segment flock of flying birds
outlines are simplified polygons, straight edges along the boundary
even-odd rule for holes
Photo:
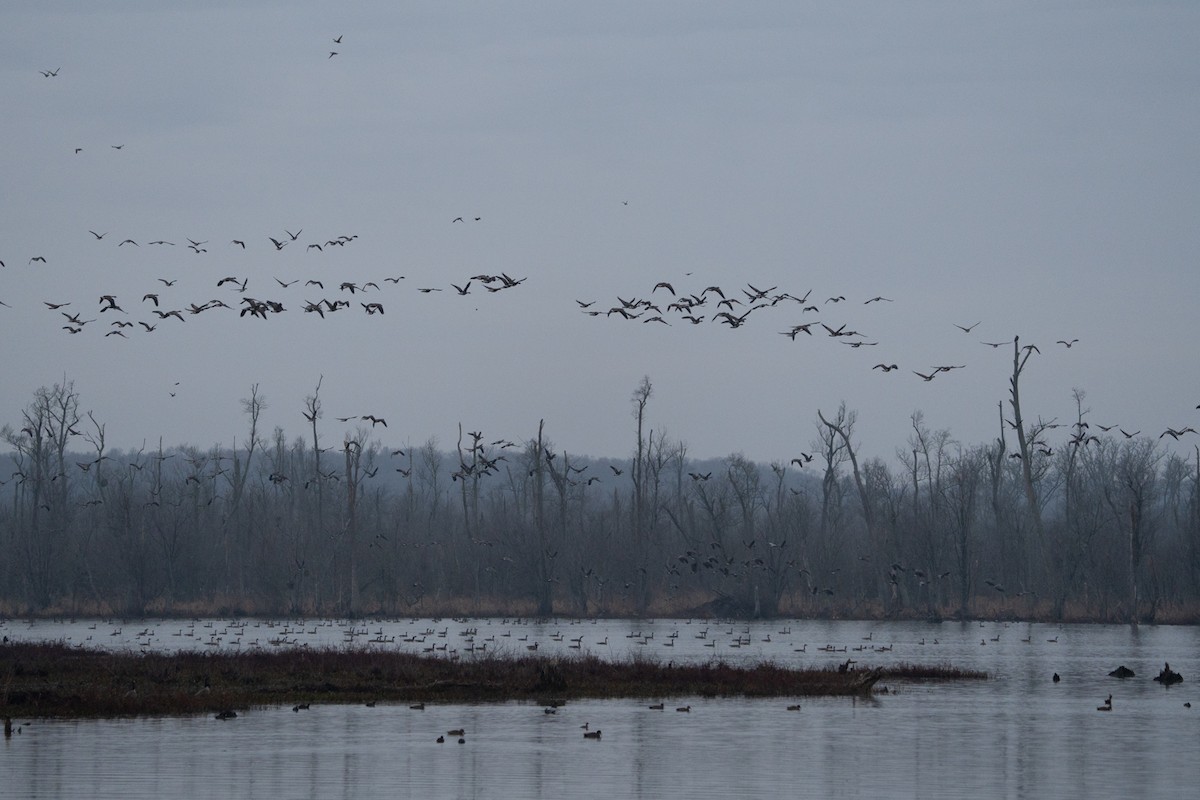
[[[398,287],[405,275],[383,277],[382,281],[325,280],[275,277],[264,286],[251,286],[250,276],[229,274],[216,281],[212,293],[200,298],[180,298],[176,278],[158,277],[158,284],[128,298],[109,293],[100,295],[95,306],[78,299],[56,297],[42,301],[48,311],[56,313],[62,330],[73,336],[100,329],[104,338],[129,338],[130,334],[149,335],[165,324],[178,325],[199,314],[222,312],[265,320],[295,307],[321,318],[356,309],[369,316],[383,316],[387,311],[381,295],[389,283]],[[751,285],[730,292],[711,284],[697,292],[678,291],[670,281],[657,282],[645,298],[617,296],[615,303],[598,306],[596,301],[575,300],[582,312],[590,317],[664,326],[718,324],[737,330],[768,309],[785,308],[798,312],[802,319],[777,332],[795,342],[802,335],[827,338],[854,349],[874,347],[881,343],[831,316],[835,311],[856,303],[839,294],[820,301],[810,300],[812,290],[799,294]],[[451,291],[462,297],[482,288],[490,294],[518,287],[528,279],[499,274],[478,273],[446,286],[417,287],[419,293]],[[351,245],[359,236],[345,234],[301,243],[302,229],[259,238],[276,252],[301,248],[308,254]],[[185,238],[186,245],[161,238],[144,242],[149,247],[183,247],[198,256],[209,254],[210,241]],[[926,382],[967,366],[963,364],[944,364],[905,370]],[[1158,436],[1178,439],[1197,430],[1189,426],[1169,427]],[[1096,439],[1084,425],[1076,430],[1071,443],[1084,445]],[[887,374],[901,369],[899,364],[880,361],[870,368]],[[247,238],[231,238],[224,248],[247,251]],[[97,244],[112,244],[109,232],[87,231]],[[128,236],[115,244],[119,248],[142,248],[142,243]],[[451,224],[481,222],[482,216],[468,215],[453,217]],[[861,301],[863,306],[893,302],[891,298],[877,295]],[[43,254],[29,256],[27,265],[52,266]],[[1127,439],[1141,434],[1113,425],[1097,427],[1106,432],[1116,427]],[[980,322],[953,326],[969,336]],[[57,78],[61,68],[38,70],[44,78]],[[1076,337],[1055,342],[1068,350],[1080,341]],[[1013,341],[980,341],[994,350]],[[297,302],[281,293],[298,291],[304,294]],[[1052,452],[1046,444],[1034,439],[1043,455]],[[1021,348],[1028,354],[1041,352],[1035,344]],[[331,40],[340,47],[344,38],[340,35]],[[340,55],[340,50],[330,50],[327,59]],[[367,416],[362,418],[377,424],[383,420]],[[123,150],[124,144],[112,144],[112,150]],[[1,298],[0,307],[12,307]]]
[[[186,322],[188,317],[219,310],[264,319],[289,309],[281,292],[297,285],[307,294],[298,307],[321,318],[359,306],[366,315],[383,315],[387,312],[382,300],[376,299],[388,284],[399,285],[406,277],[402,275],[384,277],[381,284],[373,280],[365,281],[273,278],[263,290],[250,295],[251,280],[249,276],[228,275],[215,281],[212,293],[200,299],[176,297],[177,278],[158,277],[158,285],[149,288],[131,302],[114,294],[101,294],[94,308],[74,299],[56,298],[42,301],[47,310],[60,314],[60,328],[70,334],[82,334],[88,325],[106,320],[108,325],[97,325],[106,337],[128,338],[127,330],[144,334],[151,333],[168,320]],[[495,275],[484,273],[472,275],[448,286],[418,287],[416,291],[424,294],[451,290],[458,296],[470,295],[474,286],[493,294],[525,284],[526,277],[515,278],[504,272]],[[309,252],[350,245],[359,236],[342,234],[331,239],[296,245]],[[281,251],[299,241],[304,229],[293,232],[285,230],[281,237],[267,236],[275,251]],[[197,255],[208,254],[210,241],[185,238],[186,248]],[[157,239],[146,242],[147,246],[170,247],[180,246],[175,242]],[[228,248],[247,250],[246,239],[230,239]],[[43,255],[29,257],[28,265],[51,265]],[[110,233],[88,230],[96,243],[105,242]],[[116,247],[141,247],[139,241],[125,237]],[[1,299],[0,305],[11,307]]]
[[[709,285],[699,291],[681,292],[670,282],[660,281],[654,285],[646,297],[616,297],[615,303],[597,305],[597,301],[575,300],[582,313],[594,318],[670,326],[673,320],[693,326],[716,323],[731,329],[742,328],[753,314],[781,307],[818,317],[791,324],[777,333],[796,341],[800,335],[829,338],[853,349],[878,346],[880,341],[850,327],[848,323],[829,319],[830,312],[852,302],[841,294],[827,297],[821,302],[811,298],[811,288],[799,296],[776,286],[761,288],[749,282],[745,287],[728,293],[718,285]],[[967,364],[941,364],[908,371],[925,382],[932,382],[938,375],[966,368]],[[1086,445],[1099,441],[1087,422],[1076,422],[1073,427],[1070,445]],[[1054,452],[1041,436],[1043,432],[1062,426],[1052,422],[1037,426],[1031,446],[1042,455],[1051,456]],[[1177,441],[1187,434],[1199,434],[1191,426],[1167,427],[1157,438],[1170,437]],[[1141,430],[1130,432],[1114,424],[1095,426],[1105,433],[1116,428],[1127,440],[1140,435]],[[870,369],[888,373],[901,369],[897,363],[879,362]],[[861,301],[862,306],[893,302],[892,298],[876,295]],[[971,335],[982,321],[967,324],[952,323],[962,334]],[[1017,345],[1016,340],[1002,341],[978,341],[991,349]],[[1068,351],[1080,342],[1079,338],[1058,339],[1055,343]],[[1027,344],[1018,349],[1027,356],[1042,352],[1036,344]],[[804,458],[791,461],[802,467],[813,458],[805,453]]]
[[[364,315],[382,316],[387,312],[381,296],[389,283],[397,287],[406,279],[403,275],[388,276],[377,282],[273,277],[264,290],[257,286],[252,296],[250,276],[227,275],[215,281],[212,293],[200,299],[177,297],[176,278],[158,277],[158,284],[128,298],[106,293],[99,296],[95,306],[75,299],[56,298],[42,301],[48,312],[58,314],[61,329],[72,336],[99,328],[105,338],[154,333],[162,324],[178,325],[197,315],[216,311],[264,320],[288,310],[289,305],[322,318],[359,307]],[[878,346],[881,342],[833,317],[836,311],[857,303],[840,294],[813,300],[811,289],[801,294],[748,284],[730,292],[715,284],[698,291],[678,291],[671,282],[659,281],[644,298],[618,296],[613,304],[574,300],[582,314],[594,318],[665,326],[715,324],[734,330],[772,309],[787,309],[803,317],[777,332],[793,341],[803,336],[829,339],[854,349]],[[477,273],[447,286],[422,286],[415,290],[423,294],[448,291],[464,297],[481,288],[490,294],[523,286],[528,278],[499,274]],[[359,236],[343,234],[302,243],[303,229],[260,237],[276,252],[299,247],[309,254],[352,245]],[[209,254],[210,242],[183,237],[183,244],[159,238],[145,243],[149,247],[183,247],[198,256]],[[964,368],[967,364],[943,364],[907,370],[925,382]],[[1078,422],[1071,444],[1089,444],[1097,438]],[[1158,438],[1197,434],[1192,426],[1168,427]],[[112,244],[109,231],[87,230],[95,244]],[[235,252],[248,250],[247,238],[231,238],[224,247]],[[885,373],[901,370],[899,364],[882,361],[870,368]],[[1096,426],[1105,433],[1115,428],[1128,439],[1140,434],[1115,425]],[[862,300],[860,306],[894,302],[891,298],[878,295]],[[1046,442],[1035,436],[1033,446],[1044,456],[1054,452]],[[981,322],[953,325],[963,335],[971,335]],[[122,238],[115,247],[141,248],[143,244],[132,238]],[[43,255],[33,255],[26,265],[52,266]],[[1060,339],[1055,344],[1069,350],[1079,342],[1079,338]],[[995,349],[1015,342],[979,340],[981,344]],[[305,294],[297,305],[283,291],[296,293],[296,287]],[[1025,354],[1042,353],[1036,344],[1023,345]],[[467,217],[457,216],[450,223],[466,223]],[[375,426],[382,418],[363,416]]]
[[[616,319],[647,324],[671,325],[669,318],[692,325],[717,323],[732,329],[742,328],[754,312],[782,307],[822,317],[792,324],[778,333],[795,341],[801,333],[811,337],[825,336],[853,349],[878,346],[880,342],[838,320],[828,320],[830,312],[848,301],[845,295],[830,296],[822,301],[810,300],[812,289],[797,295],[774,286],[764,289],[751,284],[727,294],[719,285],[709,285],[699,292],[677,292],[672,282],[661,281],[654,285],[646,299],[633,296],[628,299],[618,296],[615,303],[606,308],[596,308],[596,301],[575,301],[583,313],[594,318]],[[965,368],[966,365],[932,365],[924,371],[910,370],[927,383],[941,373]],[[891,298],[876,295],[861,302],[863,306],[894,302]],[[886,373],[900,369],[899,364],[880,362],[871,368]],[[965,334],[971,334],[980,322],[968,325],[953,325]],[[994,348],[1013,342],[981,342]],[[1069,349],[1078,339],[1058,341]],[[1025,348],[1041,352],[1032,344]]]

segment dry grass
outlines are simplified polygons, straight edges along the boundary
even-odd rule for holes
[[[0,645],[0,717],[94,717],[210,713],[227,709],[307,703],[396,703],[528,700],[544,702],[582,698],[640,698],[686,696],[829,696],[870,694],[876,682],[884,678],[959,680],[986,677],[946,667],[903,667],[871,670],[793,669],[769,663],[742,667],[717,661],[700,664],[678,665],[637,658],[614,662],[590,656],[560,658],[529,656],[462,659],[354,649],[305,649],[232,653],[118,653],[74,648],[59,642]]]

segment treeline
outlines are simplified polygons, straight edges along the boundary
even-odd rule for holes
[[[103,422],[82,411],[73,382],[40,389],[16,422],[0,430],[11,451],[0,460],[0,608],[11,614],[492,614],[957,617],[1196,622],[1200,617],[1200,448],[1185,459],[1154,438],[1093,432],[1077,392],[1078,417],[1072,425],[1023,422],[1020,416],[1017,360],[1011,397],[999,409],[996,440],[967,447],[913,415],[910,447],[891,462],[861,453],[854,439],[855,413],[843,405],[830,414],[818,412],[810,448],[791,463],[756,464],[739,455],[699,462],[648,423],[652,384],[645,378],[633,393],[629,456],[617,461],[573,455],[540,428],[518,443],[463,429],[445,449],[434,438],[415,448],[386,451],[365,424],[329,445],[323,437],[320,386],[303,402],[306,434],[290,439],[282,428],[265,435],[257,426],[266,402],[255,386],[243,402],[247,435],[233,448],[159,447],[131,452],[108,449]],[[1047,430],[1068,428],[1067,444],[1048,445]]]

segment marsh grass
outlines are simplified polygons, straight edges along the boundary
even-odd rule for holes
[[[460,659],[362,649],[294,649],[285,651],[144,653],[81,649],[62,643],[22,643],[0,646],[0,717],[102,717],[205,714],[231,709],[310,703],[451,703],[523,700],[549,703],[586,698],[655,698],[681,696],[805,697],[867,695],[880,679],[929,681],[979,679],[987,676],[946,666],[905,666],[852,670],[791,668],[772,663],[735,665],[715,660],[698,664],[678,664],[637,657],[614,662],[593,656],[494,656]]]

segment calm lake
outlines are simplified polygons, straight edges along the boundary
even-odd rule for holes
[[[480,653],[592,653],[616,659],[634,655],[674,662],[717,659],[817,666],[853,660],[864,667],[902,663],[948,664],[987,671],[990,680],[947,684],[893,684],[872,700],[827,699],[769,700],[666,697],[661,712],[636,701],[579,701],[549,713],[529,703],[446,705],[315,706],[299,713],[285,706],[248,711],[227,722],[205,717],[86,721],[14,720],[20,731],[0,744],[0,797],[9,798],[543,798],[722,798],[737,797],[904,798],[1195,798],[1200,790],[1200,628],[981,623],[890,623],[843,621],[557,620],[406,620],[349,622],[329,620],[2,621],[0,632],[11,640],[53,640],[122,650],[330,646],[378,647],[469,659]],[[1152,680],[1167,661],[1185,680],[1167,689]],[[1123,664],[1137,675],[1121,681],[1106,674]],[[1111,693],[1112,711],[1096,710]]]

